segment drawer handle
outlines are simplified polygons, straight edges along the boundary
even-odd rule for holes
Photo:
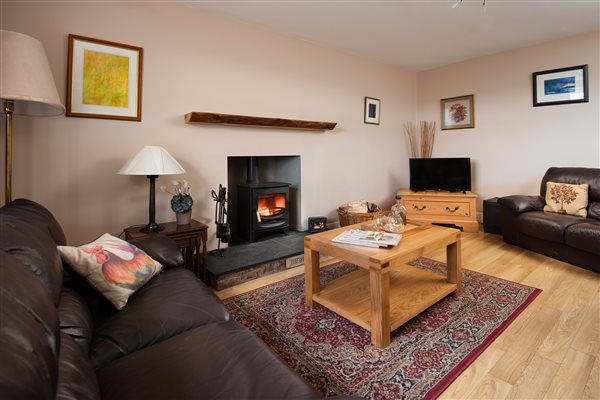
[[[417,206],[416,204],[412,204],[414,210],[415,209],[418,211],[422,211],[426,209],[426,205],[424,205],[421,207]]]
[[[450,209],[447,205],[446,210],[448,211],[452,213],[453,213],[459,210],[460,206],[455,206],[454,209]]]

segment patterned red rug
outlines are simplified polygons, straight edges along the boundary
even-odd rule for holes
[[[310,309],[304,304],[304,277],[298,276],[225,300],[233,318],[253,331],[293,368],[325,395],[352,395],[370,399],[432,399],[440,395],[450,384],[536,297],[542,290],[463,269],[463,295],[457,298],[452,296],[447,297],[393,332],[390,346],[382,350],[371,345],[369,332],[321,306]],[[321,282],[325,283],[358,268],[346,262],[339,262],[321,270]],[[422,258],[413,262],[414,266],[445,275],[446,265],[438,261]]]

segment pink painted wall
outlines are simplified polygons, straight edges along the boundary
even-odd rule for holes
[[[471,94],[475,94],[475,128],[437,132],[433,153],[433,157],[449,157],[466,156],[472,158],[474,165],[474,191],[480,195],[479,208],[480,212],[482,199],[512,194],[538,194],[541,178],[549,166],[565,166],[600,167],[600,112],[598,99],[599,89],[599,31],[558,41],[463,62],[417,74],[417,106],[419,119],[440,121],[440,99]],[[532,107],[532,72],[589,64],[589,103],[536,107]]]
[[[187,169],[187,174],[177,177],[191,182],[194,201],[193,216],[209,224],[210,247],[214,246],[214,204],[209,191],[227,183],[227,155],[301,155],[302,217],[325,215],[337,220],[336,207],[344,202],[362,198],[391,206],[396,189],[409,183],[402,124],[416,117],[416,74],[293,39],[196,11],[181,5],[162,3],[11,2],[2,4],[1,27],[37,37],[45,46],[61,98],[66,101],[67,35],[71,33],[143,47],[143,122],[60,117],[50,118],[16,117],[14,123],[14,154],[13,197],[28,197],[48,206],[62,224],[71,243],[76,244],[93,239],[106,231],[118,235],[125,226],[148,223],[148,182],[147,178],[118,176],[116,171],[144,145],[162,145]],[[184,124],[183,115],[191,111],[201,111],[339,122],[334,131],[321,132]],[[363,124],[363,104],[365,95],[382,99],[380,126]],[[157,218],[159,222],[174,219],[168,195],[157,192]],[[161,177],[156,185],[167,184],[175,177]]]
[[[105,231],[118,234],[124,226],[147,223],[148,182],[146,178],[117,176],[116,171],[145,144],[163,145],[189,172],[177,178],[190,180],[195,202],[193,216],[210,225],[211,247],[215,246],[211,190],[227,182],[227,156],[264,155],[301,155],[302,218],[321,214],[337,220],[336,207],[346,201],[363,198],[390,206],[397,188],[408,185],[408,160],[402,124],[419,119],[436,120],[438,127],[433,157],[470,156],[474,162],[474,190],[483,198],[516,193],[535,193],[545,169],[553,165],[600,166],[598,84],[599,36],[595,33],[460,63],[417,74],[299,41],[174,4],[156,3],[45,2],[41,3],[4,2],[1,6],[1,28],[31,35],[44,43],[61,97],[66,101],[67,34],[71,33],[144,47],[143,122],[128,122],[79,118],[15,118],[13,197],[27,197],[45,204],[60,219],[71,244],[91,240]],[[531,72],[589,63],[590,103],[532,108]],[[339,122],[334,131],[322,132],[183,124],[183,115],[192,110]],[[439,99],[475,93],[476,129],[440,132]],[[380,126],[363,123],[363,96],[382,98]],[[157,221],[173,220],[168,195],[157,192]],[[162,177],[157,184],[168,184],[172,177]]]

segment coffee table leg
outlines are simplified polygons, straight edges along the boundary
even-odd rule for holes
[[[320,276],[319,253],[306,247],[304,249],[305,282],[305,291],[306,303],[311,309],[315,306],[312,295],[320,292]]]
[[[458,235],[457,241],[447,246],[447,280],[452,283],[457,283],[457,288],[453,295],[457,296],[462,295],[462,268],[461,245],[461,239]]]
[[[371,340],[373,345],[379,348],[386,348],[390,343],[390,337],[391,337],[389,317],[390,312],[389,299],[389,273],[382,274],[380,270],[370,270],[371,313]]]

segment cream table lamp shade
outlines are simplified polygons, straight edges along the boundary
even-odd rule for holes
[[[156,223],[155,218],[155,180],[160,175],[164,175],[181,174],[186,172],[180,164],[163,148],[159,146],[144,146],[141,150],[130,159],[117,173],[121,175],[146,175],[150,181],[149,202],[149,223],[141,228],[140,230],[144,232],[153,232],[162,230],[164,227]]]
[[[181,174],[186,172],[184,168],[163,148],[160,146],[144,146],[141,150],[128,161],[117,173],[121,175],[162,175]]]

